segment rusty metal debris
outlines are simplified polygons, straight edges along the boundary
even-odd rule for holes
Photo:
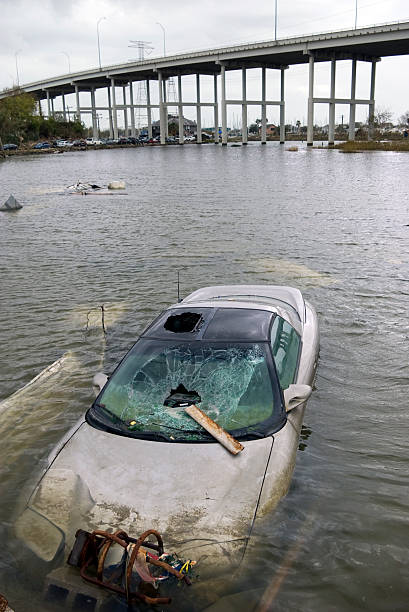
[[[151,596],[146,593],[150,584],[161,578],[151,575],[147,564],[160,568],[166,573],[173,576],[189,585],[191,584],[189,577],[159,558],[164,554],[162,536],[155,530],[151,529],[146,531],[137,539],[130,537],[126,532],[119,530],[114,533],[100,530],[96,530],[90,533],[80,529],[75,534],[76,540],[67,561],[69,565],[79,568],[81,577],[86,581],[109,590],[125,597],[129,606],[137,600],[150,604],[168,604],[172,601],[170,597]],[[124,549],[121,561],[114,566],[106,567],[107,556],[113,544],[117,544]],[[149,536],[155,536],[157,543],[148,540]]]
[[[9,606],[6,598],[0,594],[0,612],[13,612]]]

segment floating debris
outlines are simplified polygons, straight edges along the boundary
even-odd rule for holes
[[[9,211],[15,211],[21,209],[23,206],[17,201],[13,195],[10,195],[9,197],[2,207],[0,207],[0,211],[8,212]]]
[[[296,146],[291,146],[286,149],[286,150],[292,152],[296,152],[298,151],[298,147]]]
[[[102,187],[98,185],[89,183],[84,183],[80,181],[77,181],[77,183],[69,186],[67,188],[70,192],[75,193],[80,193],[92,191],[102,189]]]
[[[121,189],[125,189],[126,186],[125,181],[113,181],[108,184],[108,189],[112,190]]]

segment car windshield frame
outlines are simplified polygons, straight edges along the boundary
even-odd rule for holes
[[[86,414],[86,420],[93,427],[112,433],[129,437],[159,441],[191,443],[214,442],[214,438],[192,420],[192,425],[190,429],[176,427],[177,423],[157,423],[160,427],[156,429],[152,427],[142,428],[146,426],[136,419],[124,419],[113,411],[109,411],[109,406],[105,405],[104,396],[109,398],[109,390],[114,390],[114,386],[123,374],[125,369],[132,365],[132,359],[138,359],[138,350],[146,350],[147,346],[165,350],[166,347],[181,347],[185,350],[203,351],[243,351],[250,356],[245,371],[249,378],[244,391],[238,400],[237,408],[250,387],[250,381],[256,367],[249,373],[249,365],[256,363],[254,356],[255,346],[262,358],[257,363],[263,362],[262,367],[268,378],[264,384],[271,387],[271,411],[266,418],[258,422],[247,425],[224,427],[230,434],[239,439],[246,440],[266,437],[282,428],[286,421],[286,413],[269,341],[224,341],[184,340],[180,339],[170,340],[141,337],[117,366],[107,383]],[[133,375],[132,384],[141,370],[136,369]],[[125,393],[125,387],[120,383],[117,388]],[[210,412],[209,416],[217,422],[217,418]],[[167,388],[169,393],[176,390]],[[198,406],[203,407],[199,401]],[[252,355],[248,352],[253,350]],[[130,378],[127,385],[131,383]]]

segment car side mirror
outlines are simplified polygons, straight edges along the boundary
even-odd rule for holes
[[[92,383],[95,396],[98,396],[107,382],[109,377],[105,374],[100,372],[94,375]]]
[[[312,393],[312,387],[308,385],[302,384],[291,384],[288,388],[284,390],[284,399],[286,412],[290,411],[306,401]]]

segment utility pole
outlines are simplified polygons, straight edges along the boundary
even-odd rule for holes
[[[277,0],[275,0],[275,11],[274,28],[274,39],[276,42],[277,38]]]

